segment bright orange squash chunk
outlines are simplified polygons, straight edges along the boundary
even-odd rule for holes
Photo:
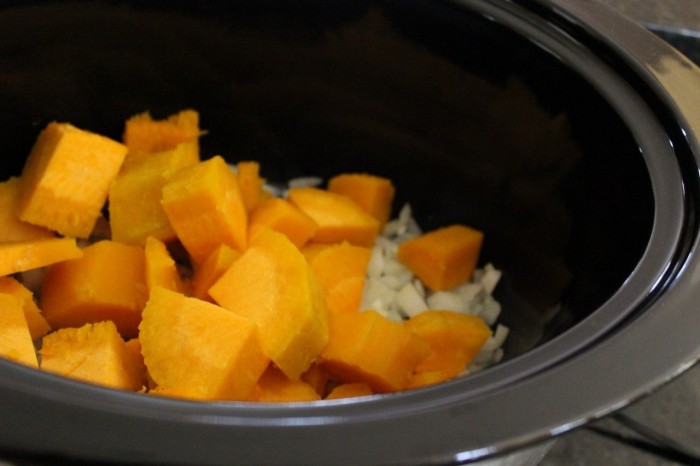
[[[252,321],[209,303],[162,288],[154,288],[144,310],[139,336],[145,363],[150,375],[161,390],[169,390],[191,398],[214,400],[245,400],[250,396],[258,380],[270,361],[263,351],[257,326]]]
[[[280,198],[271,198],[259,204],[257,208],[252,212],[249,222],[249,239],[253,239],[263,228],[268,228],[285,234],[299,249],[313,237],[317,227],[315,221],[287,200]]]
[[[37,359],[34,347],[24,314],[24,303],[20,298],[4,293],[0,293],[0,357],[33,367],[38,367]]]
[[[453,225],[429,232],[399,244],[398,258],[407,267],[426,285],[434,291],[450,289],[465,282],[471,278],[477,263],[484,236],[482,232],[463,225]]]
[[[69,124],[52,122],[40,134],[26,161],[20,180],[20,190],[17,214],[22,221],[45,227],[71,237],[86,238],[90,235],[107,197],[109,186],[116,176],[127,153],[127,148],[123,144],[97,134],[79,129]]]
[[[383,225],[390,219],[392,204],[395,193],[395,188],[389,179],[369,174],[361,173],[348,173],[335,176],[328,181],[328,191],[347,196],[375,218]]]
[[[230,247],[225,244],[220,244],[207,258],[203,263],[195,268],[192,283],[192,288],[191,292],[192,296],[202,300],[211,301],[208,290],[223,274],[231,265],[236,260],[241,256],[241,252]]]
[[[179,239],[190,255],[195,264],[201,263],[222,243],[241,251],[246,248],[248,223],[246,210],[235,174],[222,157],[217,156],[195,165],[182,169],[170,178],[162,189],[162,205]]]
[[[362,382],[357,382],[355,383],[349,383],[341,384],[333,388],[325,399],[330,400],[364,396],[372,395],[374,393],[368,383]]]
[[[39,309],[34,300],[33,293],[17,280],[11,277],[0,277],[0,293],[8,294],[17,297],[22,301],[24,313],[27,324],[32,340],[36,341],[49,332],[51,328]]]
[[[112,322],[105,321],[92,324],[87,324],[79,328],[66,328],[58,330],[44,337],[41,350],[41,369],[50,372],[83,381],[120,389],[136,391],[142,388],[143,374],[137,358],[128,348]]]
[[[123,140],[129,151],[129,156],[154,153],[173,149],[183,143],[192,157],[199,158],[199,138],[202,133],[199,127],[199,114],[195,110],[187,109],[163,119],[154,120],[149,113],[144,113],[131,117],[126,121]]]
[[[326,394],[327,385],[329,381],[329,373],[322,365],[315,361],[301,376],[301,380],[303,381],[312,387],[321,398]]]
[[[243,161],[236,164],[237,176],[241,193],[244,203],[249,214],[263,201],[267,199],[271,196],[268,192],[263,189],[266,180],[259,175],[260,166],[258,162],[250,161]]]
[[[321,399],[320,395],[315,391],[313,387],[302,380],[291,380],[283,373],[273,365],[270,365],[263,374],[259,380],[257,389],[248,401],[267,402],[293,402],[316,401]]]
[[[328,243],[338,243],[345,241],[362,246],[371,246],[380,230],[380,225],[379,221],[366,212],[352,200],[346,196],[317,188],[301,187],[288,190],[288,197],[289,201],[313,219],[317,223],[317,228],[312,239],[317,242]]]
[[[312,269],[316,275],[324,291],[329,311],[334,312],[358,312],[362,297],[368,265],[372,252],[370,248],[352,245],[344,241],[344,243],[330,246],[321,251],[312,258],[310,262]]]
[[[177,268],[177,265],[170,254],[165,243],[153,237],[149,237],[146,241],[144,250],[145,256],[145,279],[148,292],[157,286],[160,286],[178,292],[184,293],[186,288],[186,283],[181,278]]]
[[[3,276],[35,269],[82,256],[82,252],[78,246],[74,238],[57,238],[42,239],[30,241],[9,243],[0,244],[0,276]]]
[[[123,244],[107,240],[103,240],[84,248],[82,258],[59,263],[49,267],[41,287],[40,306],[46,319],[53,328],[80,327],[87,323],[93,323],[108,320],[113,321],[124,338],[131,338],[137,335],[142,310],[147,298],[145,275],[145,257],[143,248]]]
[[[45,239],[54,237],[55,233],[46,228],[21,221],[16,214],[20,184],[19,178],[13,177],[5,181],[0,183],[0,243]]]
[[[334,378],[344,383],[366,382],[376,393],[396,391],[406,388],[415,369],[430,353],[429,345],[409,331],[399,322],[388,320],[374,310],[351,313],[330,313],[329,318],[330,339],[320,356],[320,360]]]
[[[306,260],[293,243],[283,234],[267,229],[256,236],[247,249],[209,290],[210,296],[220,305],[255,322],[260,329],[263,346],[267,355],[288,378],[296,380],[308,369],[328,340],[328,311],[322,289]]]

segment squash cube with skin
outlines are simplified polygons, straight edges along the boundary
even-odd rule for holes
[[[391,214],[391,210],[395,192],[395,188],[389,179],[373,175],[362,173],[346,173],[331,178],[328,183],[328,191],[344,195],[349,197],[367,212],[379,221],[382,226],[387,223]]]
[[[58,330],[44,337],[41,350],[41,370],[88,382],[113,388],[136,391],[143,387],[143,373],[137,357],[128,349],[113,322],[105,321],[92,324],[87,324],[79,328],[66,328]]]
[[[32,367],[38,367],[38,364],[34,346],[24,314],[24,305],[23,300],[15,296],[4,293],[0,293],[0,357],[2,357]]]
[[[248,223],[246,210],[235,174],[222,157],[216,156],[212,158],[181,170],[172,176],[163,187],[161,203],[178,238],[190,255],[193,262],[198,264],[205,260],[221,243],[242,251],[246,248]]]
[[[143,313],[139,336],[145,363],[150,375],[159,388],[159,393],[204,400],[245,400],[250,396],[257,382],[269,363],[269,359],[263,352],[258,328],[252,321],[221,308],[217,305],[161,288],[154,288]]]
[[[17,280],[11,277],[0,277],[0,293],[11,295],[17,297],[22,301],[24,313],[28,328],[33,341],[37,340],[49,332],[51,328],[39,309],[34,300],[33,293]]]
[[[55,233],[47,228],[31,224],[20,220],[16,214],[20,184],[19,178],[13,177],[5,181],[0,183],[0,243],[30,241],[55,237]]]
[[[209,290],[209,294],[219,305],[256,323],[260,329],[262,342],[265,352],[283,373],[292,380],[298,380],[314,361],[328,341],[328,311],[322,289],[305,258],[289,239],[281,233],[266,229],[256,236],[247,249]]]
[[[69,124],[52,122],[40,134],[25,164],[21,177],[17,213],[20,220],[56,231],[65,236],[86,238],[90,235],[104,205],[110,184],[117,175],[127,152],[126,146],[103,136],[79,129]]]
[[[484,236],[482,232],[463,225],[453,225],[429,232],[401,243],[398,250],[398,258],[409,269],[427,286],[434,291],[450,289],[465,282],[471,278],[477,263]]]
[[[78,258],[82,256],[82,250],[78,247],[75,238],[59,238],[42,239],[29,241],[0,244],[0,276],[4,276],[19,272],[23,272]]]
[[[46,319],[53,328],[79,327],[85,324],[108,320],[113,321],[124,338],[131,338],[137,335],[142,310],[147,298],[145,275],[145,256],[143,248],[119,243],[107,240],[103,240],[84,248],[82,257],[78,259],[62,262],[49,267],[41,287],[40,306]]]

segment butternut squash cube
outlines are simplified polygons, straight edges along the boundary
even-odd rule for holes
[[[177,237],[161,204],[162,188],[172,175],[181,169],[199,163],[199,158],[189,150],[185,144],[181,144],[172,149],[134,158],[130,157],[126,159],[120,172],[109,189],[109,212],[112,235],[111,239],[128,244],[144,245],[147,237],[152,236],[167,243]]]
[[[4,293],[0,293],[0,356],[13,361],[33,367],[38,367],[37,359],[34,347],[24,314],[24,303],[20,298]]]
[[[55,236],[54,232],[46,228],[28,223],[20,220],[16,214],[20,184],[19,178],[13,177],[5,181],[0,183],[0,243],[28,241],[51,238]]]
[[[240,257],[242,253],[224,244],[222,244],[212,252],[203,263],[195,268],[192,284],[192,296],[207,301],[211,301],[208,290],[223,274],[231,265],[236,260]]]
[[[107,197],[109,186],[116,176],[127,153],[127,148],[123,144],[97,134],[79,129],[67,123],[52,122],[42,131],[30,153],[21,176],[19,201],[17,207],[18,216],[22,221],[45,227],[71,237],[86,238],[90,235]]]
[[[314,274],[302,254],[286,236],[278,232],[267,229],[257,235],[248,248],[209,290],[209,294],[219,305],[256,323],[260,329],[262,344],[267,355],[289,379],[298,380],[302,373],[307,370],[328,341],[328,312],[323,292]]]
[[[301,187],[288,190],[288,197],[289,201],[313,219],[317,223],[317,228],[312,239],[317,242],[326,243],[339,243],[346,240],[352,244],[368,247],[372,245],[380,230],[380,222],[365,211],[353,201],[349,197],[317,188]]]
[[[51,328],[39,309],[34,300],[33,293],[17,280],[11,277],[0,277],[0,293],[11,295],[21,299],[23,306],[24,314],[31,337],[34,342],[49,332]]]
[[[256,325],[249,320],[210,303],[158,287],[153,290],[143,313],[143,320],[140,326],[140,338],[144,360],[150,375],[163,393],[168,391],[196,399],[221,400],[246,400],[250,395],[269,362],[262,349],[259,332]]]
[[[399,244],[398,258],[407,267],[426,285],[434,291],[447,290],[463,283],[470,279],[476,266],[484,236],[482,232],[463,225],[453,225],[429,232]]]
[[[302,380],[291,380],[283,373],[273,365],[270,365],[259,379],[257,388],[249,401],[264,402],[294,402],[317,401],[321,399],[320,395],[315,391],[313,387]]]
[[[371,387],[366,382],[357,382],[355,383],[349,383],[341,384],[333,388],[325,399],[330,400],[364,396],[368,396],[373,394]]]
[[[83,256],[78,259],[62,262],[49,267],[41,287],[40,306],[46,319],[53,328],[80,327],[87,323],[92,323],[108,320],[113,321],[124,338],[131,338],[137,335],[142,310],[147,298],[145,275],[145,257],[143,248],[123,244],[107,240],[102,240],[83,249]]]
[[[363,209],[379,221],[382,226],[387,223],[391,214],[392,204],[395,193],[395,188],[389,179],[369,174],[361,173],[346,173],[334,177],[329,180],[328,187],[328,191],[344,195],[350,198]]]
[[[302,374],[300,379],[312,387],[320,397],[325,396],[327,387],[329,380],[329,372],[320,364],[315,362]]]
[[[162,189],[162,205],[180,241],[188,252],[195,264],[201,263],[222,243],[241,251],[246,248],[248,223],[246,211],[235,174],[222,157],[217,156],[195,165],[182,169],[170,178]]]
[[[129,157],[171,150],[182,144],[193,158],[199,159],[199,138],[202,133],[199,127],[199,114],[195,110],[187,109],[163,119],[154,120],[148,112],[133,116],[126,121],[123,140],[129,151]]]
[[[142,389],[142,371],[134,354],[128,348],[111,320],[92,324],[87,324],[79,328],[66,328],[58,330],[44,337],[40,353],[42,370],[83,381],[114,388],[135,391]]]
[[[389,320],[375,311],[370,310],[353,313],[330,313],[329,318],[329,342],[320,355],[320,360],[334,378],[344,383],[366,382],[377,394],[405,389],[414,370],[430,353],[430,346],[404,327],[402,323]]]
[[[368,265],[372,252],[370,248],[352,245],[344,241],[344,243],[330,246],[321,251],[312,258],[310,262],[312,269],[316,275],[324,291],[329,312],[358,312],[360,307]]]
[[[145,277],[148,293],[157,286],[183,293],[185,292],[186,286],[179,273],[175,262],[169,252],[165,243],[153,237],[147,238],[144,250],[145,256]]]
[[[260,166],[258,162],[250,161],[243,161],[236,164],[238,182],[241,193],[246,209],[249,214],[263,201],[267,199],[271,196],[268,192],[263,189],[266,180],[260,176],[259,172]]]
[[[267,228],[280,232],[286,235],[299,249],[313,237],[317,227],[315,221],[288,201],[281,198],[271,198],[259,204],[257,208],[252,212],[249,222],[249,239],[252,240],[262,229]]]
[[[50,238],[30,241],[9,243],[0,244],[0,276],[36,269],[56,263],[81,257],[82,253],[81,249],[78,247],[74,238]]]

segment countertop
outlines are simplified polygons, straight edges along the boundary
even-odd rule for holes
[[[700,456],[700,372],[700,364],[691,369],[647,397],[623,410],[622,414],[694,450],[695,454]],[[610,417],[574,431],[559,438],[539,466],[579,465],[584,466],[613,465],[664,466],[693,463],[672,461],[659,456],[619,442],[595,431],[603,429],[613,433],[635,437],[633,432],[623,426]],[[700,0],[598,0],[658,33],[671,32],[690,38],[697,46],[685,52],[697,61],[700,56]],[[681,45],[686,46],[689,42],[685,41]]]

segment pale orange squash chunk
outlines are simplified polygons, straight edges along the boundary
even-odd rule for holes
[[[83,249],[83,256],[78,259],[62,262],[49,267],[41,287],[40,306],[46,319],[53,328],[79,327],[85,324],[108,320],[113,321],[125,339],[137,336],[142,309],[147,299],[145,276],[145,257],[143,248],[123,244],[107,240],[102,240]]]
[[[0,276],[3,276],[35,269],[68,260],[79,258],[82,254],[82,250],[78,247],[74,238],[51,238],[30,241],[9,243],[0,244]]]
[[[38,367],[37,359],[34,347],[24,314],[24,303],[20,298],[4,293],[0,293],[0,357],[33,367]]]
[[[0,293],[12,295],[22,300],[24,313],[27,324],[32,340],[37,340],[49,332],[51,328],[39,309],[34,300],[33,293],[17,280],[11,277],[0,277]]]
[[[250,396],[259,378],[269,363],[269,359],[263,352],[257,327],[253,322],[213,304],[193,298],[162,288],[154,288],[144,310],[139,336],[145,363],[149,373],[159,388],[159,393],[164,394],[169,390],[176,394],[196,399],[223,400],[245,400]]]
[[[186,288],[185,282],[181,279],[175,262],[170,255],[166,245],[161,241],[153,237],[149,237],[146,241],[144,250],[145,254],[145,279],[148,292],[157,286],[160,286],[171,290],[184,293]]]
[[[325,399],[330,400],[372,395],[373,393],[371,387],[366,382],[358,382],[354,383],[349,383],[341,384],[333,388]]]
[[[195,268],[192,283],[192,296],[202,300],[211,301],[208,290],[223,274],[231,265],[236,260],[240,257],[242,253],[224,244],[222,244],[215,249],[203,263]]]
[[[288,190],[288,200],[316,222],[317,227],[312,239],[317,242],[328,243],[338,243],[345,241],[362,246],[371,246],[380,230],[380,225],[379,221],[366,212],[352,200],[346,196],[317,188],[301,187]]]
[[[172,175],[181,169],[199,163],[198,155],[192,153],[183,143],[172,149],[139,157],[126,159],[121,170],[109,190],[109,209],[112,240],[129,244],[144,245],[147,237],[152,236],[165,242],[175,239],[176,235],[161,204],[162,188]]]
[[[199,114],[195,110],[187,109],[163,119],[154,120],[149,113],[144,113],[131,117],[126,121],[123,139],[124,143],[128,148],[130,157],[145,154],[170,150],[182,144],[192,157],[199,158],[199,138],[202,133],[199,127]]]
[[[273,365],[270,365],[259,379],[257,389],[248,401],[267,402],[293,402],[316,401],[321,399],[320,395],[316,392],[312,386],[301,380],[291,380],[283,373]]]
[[[271,198],[259,204],[255,210],[251,214],[249,222],[249,239],[252,240],[263,228],[268,228],[285,234],[299,249],[313,237],[317,227],[315,221],[287,200],[280,198]]]
[[[341,244],[330,246],[319,252],[310,261],[311,267],[318,279],[324,291],[329,311],[334,312],[355,312],[359,311],[368,265],[372,252],[370,248],[354,246],[346,242]]]
[[[401,323],[388,320],[374,310],[351,313],[330,313],[329,318],[330,339],[320,356],[320,360],[334,378],[344,383],[364,382],[368,384],[374,392],[380,393],[401,390],[406,388],[415,369],[430,353],[429,345],[409,331]]]
[[[55,233],[46,228],[30,224],[22,221],[18,218],[16,213],[18,200],[18,193],[20,185],[19,178],[13,177],[3,182],[0,182],[0,243],[22,241],[28,241],[40,239],[45,239],[54,237]]]
[[[399,244],[398,258],[407,267],[426,285],[433,290],[447,290],[463,283],[471,278],[477,263],[484,236],[482,232],[463,225],[453,225],[429,232]]]
[[[247,249],[209,290],[210,296],[220,305],[255,322],[260,329],[263,346],[270,359],[292,380],[298,380],[302,373],[308,369],[328,340],[327,309],[322,289],[304,257],[284,234],[267,229],[256,236]]]
[[[387,222],[391,214],[392,202],[394,198],[395,188],[389,179],[369,174],[361,173],[348,173],[335,176],[328,181],[328,190],[340,194],[347,196],[375,218],[383,225]]]
[[[116,176],[127,153],[127,148],[123,144],[97,134],[79,129],[69,124],[52,122],[40,134],[26,161],[20,180],[20,189],[17,214],[22,221],[45,227],[71,237],[86,238],[90,235],[107,197],[109,186]]]
[[[181,170],[171,177],[162,189],[162,205],[179,239],[190,255],[195,264],[201,263],[222,243],[242,251],[246,248],[248,223],[246,211],[235,174],[222,157],[217,156]]]
[[[92,324],[87,324],[79,328],[66,328],[58,330],[44,337],[41,350],[41,369],[50,372],[83,381],[120,389],[136,391],[142,388],[143,374],[137,358],[128,348],[112,322],[106,321]]]

